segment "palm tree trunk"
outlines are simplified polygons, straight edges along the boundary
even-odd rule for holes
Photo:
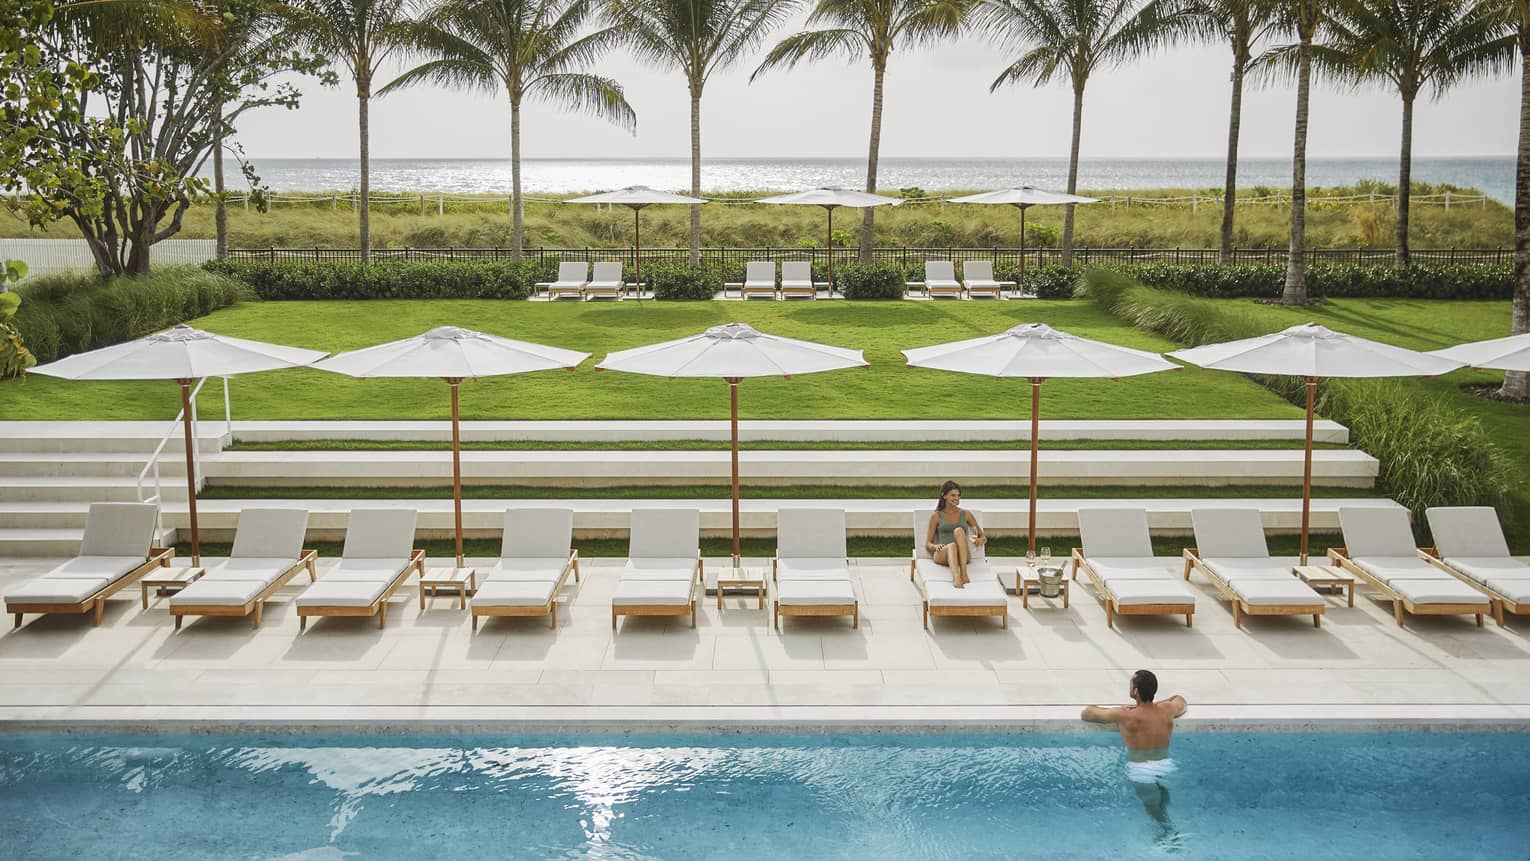
[[[1073,121],[1067,189],[1068,194],[1075,194],[1077,190],[1077,180],[1081,135],[1082,114],[1084,91],[1084,81],[1077,81],[1074,87]],[[1065,266],[1072,266],[1075,206],[1069,203],[1065,208],[1062,240],[1061,241],[1061,263]]]
[[[691,195],[699,198],[701,191],[701,91],[699,87],[691,87]],[[690,213],[689,260],[692,267],[700,264],[701,215],[700,206],[694,204],[689,207]]]
[[[877,179],[884,92],[885,63],[874,63],[874,86],[867,168],[866,192],[875,193],[877,189]],[[871,263],[874,244],[874,207],[864,207],[863,212],[863,221],[859,243],[859,262],[863,264]]]
[[[521,108],[520,101],[517,97],[511,101],[511,146],[512,168],[512,223],[511,260],[519,263],[523,258],[524,235],[524,205],[521,186],[520,119]]]
[[[225,198],[225,181],[223,157],[224,138],[223,133],[223,104],[221,100],[215,107],[214,123],[216,132],[213,147],[213,158],[215,201],[215,258],[219,260],[228,259],[228,218]]]
[[[359,209],[359,225],[360,255],[362,263],[369,263],[371,258],[369,219],[369,95],[367,86],[363,85],[358,87],[359,115],[359,158],[360,164]]]
[[[1233,263],[1233,238],[1235,222],[1236,189],[1241,123],[1241,107],[1246,64],[1246,52],[1235,38],[1234,51],[1234,60],[1231,77],[1232,85],[1224,193],[1224,204],[1221,224],[1219,262],[1225,265]]]
[[[1414,97],[1406,94],[1403,97],[1403,109],[1398,187],[1399,199],[1396,223],[1396,242],[1395,265],[1400,268],[1410,264],[1409,233],[1409,222],[1411,191],[1411,158]]]
[[[1522,55],[1521,72],[1521,114],[1516,176],[1514,290],[1511,334],[1522,334],[1530,331],[1530,35],[1524,31],[1530,24],[1528,20],[1521,29],[1520,46]],[[1530,373],[1515,371],[1505,372],[1504,382],[1500,391],[1503,396],[1519,399],[1530,399]]]
[[[1308,30],[1303,34],[1299,48],[1298,81],[1293,156],[1292,223],[1287,274],[1281,304],[1300,305],[1307,303],[1307,287],[1305,279],[1305,201],[1306,195],[1305,176],[1311,69],[1311,38]]]

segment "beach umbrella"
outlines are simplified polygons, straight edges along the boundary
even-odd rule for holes
[[[634,214],[634,265],[635,280],[641,285],[641,268],[640,255],[641,251],[639,214],[641,209],[651,205],[661,204],[698,205],[708,202],[704,199],[655,190],[646,186],[632,186],[619,190],[570,199],[567,203],[610,204],[624,205],[631,208]]]
[[[1040,323],[1028,323],[1015,326],[999,334],[902,351],[909,366],[966,373],[996,378],[1026,378],[1031,387],[1030,481],[1028,535],[1028,549],[1035,551],[1038,472],[1039,408],[1041,386],[1048,378],[1107,378],[1116,379],[1179,368],[1157,354],[1078,337]]]
[[[1037,189],[1030,186],[1020,186],[949,199],[951,203],[968,204],[1013,205],[1020,210],[1020,266],[1017,286],[1023,294],[1025,263],[1025,225],[1026,211],[1030,206],[1045,205],[1066,205],[1096,203],[1099,199]]]
[[[834,289],[833,282],[833,210],[841,206],[859,208],[885,205],[900,206],[903,200],[859,191],[837,188],[819,188],[810,190],[758,199],[757,203],[784,205],[815,205],[824,207],[827,214],[827,233],[828,275],[831,293]]]
[[[1431,351],[1429,355],[1461,362],[1473,368],[1480,368],[1513,371],[1530,372],[1530,333],[1468,343],[1445,349]]]
[[[465,379],[515,374],[555,369],[573,369],[591,354],[494,336],[458,327],[446,326],[432,329],[418,336],[336,355],[317,363],[312,367],[360,378],[441,378],[450,387],[455,540],[458,567],[463,565],[463,546],[459,399],[458,386]]]
[[[1170,357],[1205,368],[1257,374],[1297,376],[1304,381],[1306,392],[1306,420],[1300,552],[1302,564],[1306,564],[1308,556],[1315,390],[1318,382],[1326,378],[1367,378],[1409,376],[1434,376],[1461,367],[1463,362],[1418,352],[1333,331],[1315,323],[1308,323],[1263,336],[1169,352]]]
[[[830,346],[763,333],[744,323],[731,323],[712,327],[697,335],[608,354],[596,368],[670,378],[720,378],[729,386],[730,398],[732,528],[733,565],[737,568],[740,552],[738,436],[738,385],[743,378],[778,376],[788,379],[795,375],[866,366],[862,351]]]
[[[134,341],[77,354],[32,369],[28,372],[76,381],[175,380],[181,392],[193,564],[200,564],[200,555],[194,443],[192,429],[191,388],[199,378],[218,377],[308,365],[324,356],[325,352],[290,347],[218,335],[179,324],[169,330]]]

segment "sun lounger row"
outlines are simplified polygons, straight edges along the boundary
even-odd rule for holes
[[[746,300],[753,298],[784,299],[798,298],[815,299],[820,286],[829,287],[827,282],[820,283],[813,281],[810,262],[801,261],[789,261],[781,263],[781,272],[779,286],[777,280],[775,262],[747,262],[745,280],[742,284],[730,285],[739,287],[741,297]]]
[[[621,262],[598,262],[593,264],[593,277],[590,270],[590,264],[583,262],[562,262],[559,266],[557,281],[536,285],[546,290],[549,301],[572,297],[581,301],[603,298],[620,299],[629,291],[641,291],[641,284],[628,285],[624,282]]]
[[[1486,585],[1417,549],[1406,512],[1396,508],[1341,508],[1339,514],[1346,546],[1327,551],[1331,562],[1349,571],[1391,599],[1397,624],[1403,626],[1405,612],[1417,615],[1475,615],[1478,626],[1482,626],[1484,615],[1494,612],[1498,604]],[[1444,525],[1470,521],[1478,538],[1487,538],[1488,524],[1456,508],[1457,514],[1445,514],[1449,509],[1432,509],[1430,513]],[[1498,542],[1484,550],[1500,561],[1509,557],[1495,514],[1491,521],[1492,531],[1497,533]],[[1469,548],[1454,546],[1454,536],[1446,536],[1446,544],[1453,550]]]

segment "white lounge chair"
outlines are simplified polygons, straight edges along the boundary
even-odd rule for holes
[[[174,555],[173,549],[152,546],[158,513],[155,505],[146,503],[94,503],[90,505],[79,555],[37,578],[23,583],[5,594],[7,611],[14,615],[14,627],[20,628],[25,613],[48,614],[53,613],[80,614],[92,611],[94,624],[100,625],[106,599],[134,583],[155,567],[168,566]]]
[[[253,616],[253,627],[261,627],[264,602],[306,567],[312,584],[316,579],[315,563],[316,551],[302,548],[307,526],[308,512],[302,509],[248,508],[240,512],[230,557],[220,565],[208,567],[202,577],[188,585],[169,599],[169,610],[179,631],[186,616]]]
[[[338,563],[294,599],[301,631],[306,630],[308,618],[333,616],[378,617],[378,628],[385,627],[388,600],[414,570],[423,577],[425,552],[412,548],[418,512],[412,509],[353,509],[350,514],[342,555]]]
[[[786,261],[781,264],[781,275],[780,294],[783,299],[798,298],[817,299],[817,284],[813,281],[810,262],[801,261]]]
[[[926,294],[932,299],[942,296],[958,299],[963,298],[963,286],[955,276],[954,263],[950,261],[926,261],[924,287]]]
[[[953,586],[953,569],[935,562],[925,545],[932,509],[921,509],[913,511],[913,550],[909,576],[920,590],[922,597],[922,622],[928,631],[930,616],[996,616],[1001,618],[1003,629],[1008,627],[1008,598],[1001,580],[987,560],[985,546],[971,545],[972,554],[968,567],[969,584],[959,590]],[[982,515],[979,511],[969,509],[975,518],[982,523]]]
[[[858,628],[859,609],[849,568],[846,544],[845,512],[841,509],[781,508],[777,515],[777,552],[772,561],[772,579],[774,583],[773,626],[779,630],[781,616],[852,616],[852,627]]]
[[[613,594],[611,607],[613,631],[617,628],[618,617],[624,615],[689,615],[692,628],[696,623],[696,591],[704,574],[699,549],[699,511],[695,509],[637,509],[632,512],[629,555]]]
[[[1185,579],[1189,580],[1193,570],[1200,570],[1231,603],[1236,627],[1241,628],[1244,615],[1312,615],[1315,627],[1319,627],[1326,606],[1321,595],[1294,576],[1294,570],[1300,563],[1300,557],[1270,557],[1259,510],[1246,508],[1191,510],[1191,516],[1197,546],[1184,549]]]
[[[1478,627],[1483,626],[1483,616],[1493,611],[1494,604],[1483,590],[1467,583],[1424,559],[1416,546],[1406,510],[1401,508],[1341,507],[1338,514],[1346,546],[1327,550],[1330,562],[1356,575],[1390,598],[1399,627],[1404,626],[1404,611],[1418,615],[1475,615]]]
[[[763,296],[770,299],[778,299],[776,280],[776,265],[772,262],[749,262],[746,266],[746,277],[741,289],[741,296],[745,301],[754,296]]]
[[[1495,601],[1495,619],[1501,627],[1505,611],[1518,615],[1530,613],[1530,556],[1512,556],[1501,528],[1496,510],[1490,507],[1438,507],[1425,510],[1435,542],[1434,547],[1424,550],[1430,561],[1487,592]]]
[[[577,299],[583,299],[586,286],[589,281],[589,264],[585,262],[560,262],[557,280],[546,285],[549,300],[557,300],[560,296],[571,295]]]
[[[476,633],[480,616],[550,616],[550,628],[557,627],[557,601],[571,572],[576,582],[579,578],[578,550],[571,548],[573,511],[568,509],[512,509],[505,512],[500,561],[479,582],[471,603],[472,630]]]
[[[583,292],[583,297],[587,300],[598,298],[620,299],[625,289],[625,285],[622,278],[622,264],[618,262],[596,262],[593,266],[593,273]]]
[[[1003,288],[1015,286],[1015,282],[1003,282],[995,280],[992,261],[967,261],[962,264],[963,286],[969,298],[980,296],[987,296],[997,299],[1003,298]]]
[[[1082,547],[1073,550],[1073,578],[1083,569],[1105,602],[1108,626],[1112,626],[1117,615],[1185,615],[1187,627],[1192,627],[1196,599],[1179,575],[1181,560],[1176,557],[1154,557],[1146,512],[1141,509],[1103,509],[1083,508],[1078,511]]]

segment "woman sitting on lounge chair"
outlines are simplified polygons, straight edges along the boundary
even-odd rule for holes
[[[925,548],[932,553],[935,562],[953,569],[952,586],[961,589],[970,581],[967,568],[972,556],[971,544],[981,546],[986,544],[986,536],[974,516],[959,507],[961,492],[959,485],[953,481],[947,481],[940,487],[940,498],[930,518]]]

